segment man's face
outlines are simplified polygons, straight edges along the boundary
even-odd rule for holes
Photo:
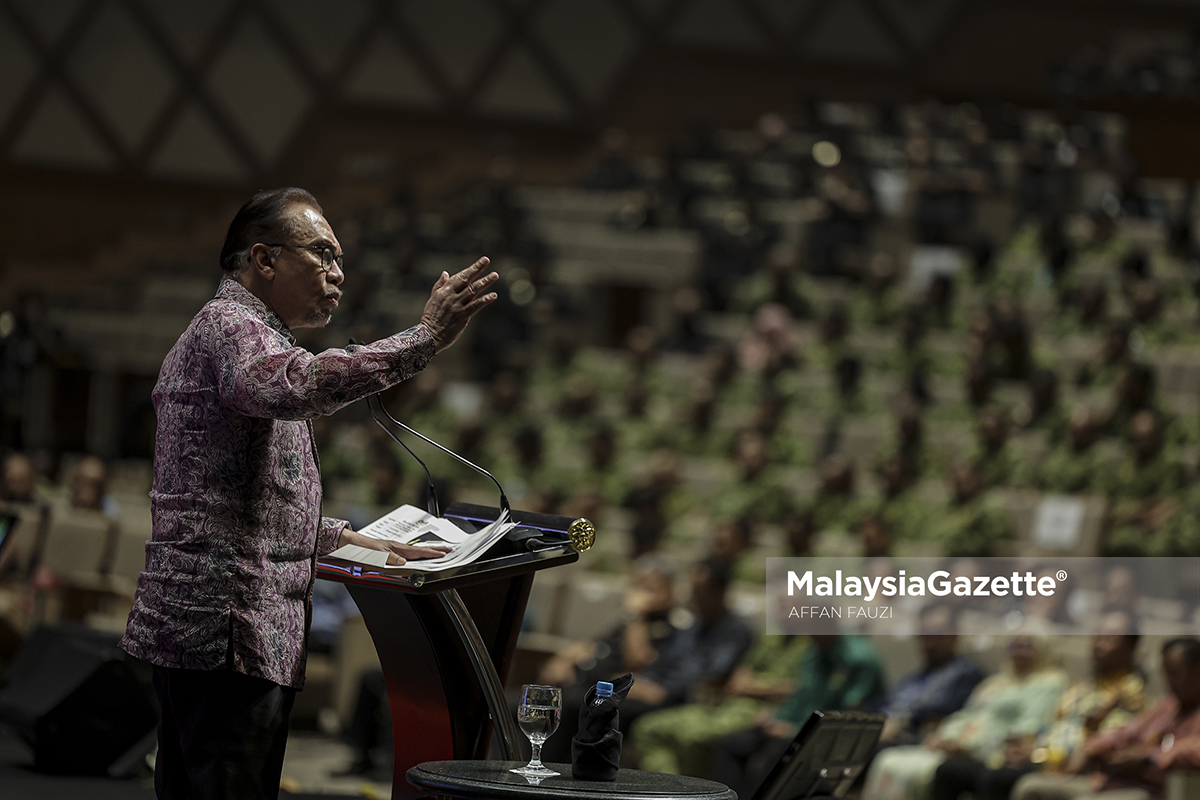
[[[1128,612],[1115,610],[1103,615],[1097,623],[1096,633],[1092,640],[1092,656],[1093,670],[1096,675],[1102,675],[1121,670],[1132,669],[1134,642],[1128,635],[1134,625]]]
[[[275,269],[269,304],[289,328],[322,327],[328,323],[341,297],[339,286],[345,278],[343,272],[334,263],[327,272],[322,268],[320,251],[295,247],[283,247],[272,260]],[[325,245],[331,248],[334,256],[342,255],[341,246],[325,218],[312,207],[298,205],[289,210],[296,230],[285,243],[291,245]]]
[[[12,455],[4,463],[4,473],[5,493],[9,498],[19,501],[29,500],[33,497],[35,482],[35,475],[33,466],[29,459],[21,455]]]
[[[1176,697],[1183,708],[1191,708],[1200,703],[1200,664],[1192,665],[1188,664],[1183,652],[1178,648],[1173,648],[1162,655],[1162,666],[1168,687]]]
[[[927,611],[920,617],[917,640],[926,667],[938,666],[954,658],[957,648],[957,638],[953,615],[949,607],[938,607]]]

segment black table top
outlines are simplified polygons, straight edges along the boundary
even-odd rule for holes
[[[544,800],[567,797],[573,800],[737,800],[737,793],[720,783],[697,778],[627,769],[620,770],[614,782],[583,781],[572,778],[570,764],[546,763],[547,767],[562,774],[532,783],[522,775],[511,773],[511,769],[523,766],[525,762],[458,760],[422,763],[408,770],[407,778],[410,783],[433,794],[467,800],[487,800],[491,798],[505,798],[511,800]]]

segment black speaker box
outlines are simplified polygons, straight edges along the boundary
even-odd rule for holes
[[[63,774],[111,774],[124,771],[152,748],[159,714],[148,669],[116,647],[120,636],[77,626],[40,627],[25,643],[5,676],[6,682],[0,693],[0,720],[10,726],[33,750],[35,770]]]

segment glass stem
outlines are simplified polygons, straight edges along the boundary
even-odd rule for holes
[[[532,756],[529,767],[534,768],[542,768],[541,756],[542,742],[537,742],[531,741],[532,752]]]

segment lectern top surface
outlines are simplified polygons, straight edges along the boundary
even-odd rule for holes
[[[570,764],[546,764],[562,775],[533,782],[509,770],[523,766],[525,762],[456,760],[421,763],[407,771],[408,782],[433,794],[465,800],[484,800],[488,798],[504,798],[508,800],[548,800],[552,798],[568,798],[572,800],[737,800],[736,793],[721,783],[697,778],[627,769],[619,770],[614,782],[583,781],[572,778]]]

